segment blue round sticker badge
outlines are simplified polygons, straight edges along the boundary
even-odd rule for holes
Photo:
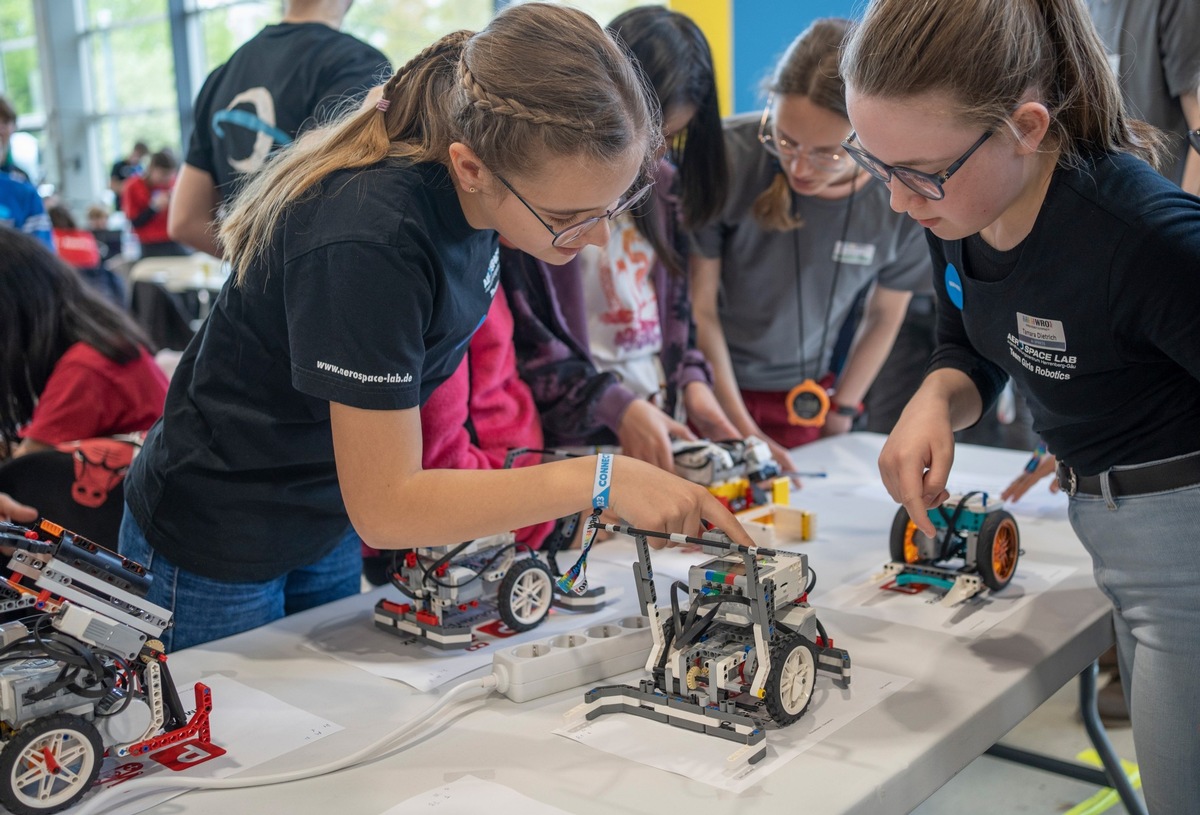
[[[952,303],[961,311],[963,308],[963,290],[961,278],[957,270],[954,265],[948,263],[945,270],[944,280],[948,296]]]

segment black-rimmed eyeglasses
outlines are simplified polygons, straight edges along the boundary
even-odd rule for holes
[[[854,160],[870,174],[886,184],[894,177],[914,192],[930,200],[942,200],[945,196],[943,185],[995,131],[989,130],[982,135],[964,154],[940,173],[928,173],[905,167],[888,165],[860,147],[851,144],[856,140],[856,133],[852,132],[841,144]]]
[[[607,211],[602,215],[587,218],[560,231],[555,229],[543,219],[533,207],[500,175],[495,174],[496,178],[522,203],[553,236],[552,245],[556,247],[568,247],[578,242],[603,219],[611,220],[624,213],[641,203],[649,196],[653,185],[652,181],[625,196],[613,209]]]
[[[814,169],[822,172],[835,173],[848,166],[846,154],[829,148],[807,147],[791,141],[776,133],[771,114],[775,94],[770,94],[761,117],[757,136],[759,142],[767,152],[785,162],[790,163],[801,157]]]

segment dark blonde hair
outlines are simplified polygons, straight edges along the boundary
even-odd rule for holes
[[[436,41],[398,70],[383,87],[382,95],[390,104],[385,112],[369,106],[350,111],[335,122],[311,130],[266,163],[239,194],[220,231],[221,242],[241,284],[287,208],[335,170],[363,168],[391,157],[414,162],[448,163],[448,147],[455,142],[465,142],[494,174],[518,176],[536,169],[547,155],[582,157],[611,163],[635,149],[642,152],[644,170],[648,171],[661,139],[658,109],[628,54],[583,11],[547,3],[521,3],[504,8],[481,32],[458,31]]]
[[[1127,116],[1117,80],[1108,64],[1105,49],[1081,0],[899,0],[873,0],[842,54],[842,73],[858,94],[899,99],[932,92],[944,93],[957,103],[960,120],[990,130],[1013,126],[1009,116],[1032,90],[1048,109],[1051,118],[1046,147],[1057,151],[1060,165],[1079,166],[1086,155],[1101,152],[1131,152],[1158,167],[1166,143],[1160,131]]]
[[[815,21],[793,41],[781,59],[770,81],[765,84],[765,90],[773,94],[803,96],[816,105],[848,119],[844,82],[838,70],[839,54],[852,24],[850,20],[839,18],[822,18]],[[761,227],[770,231],[786,231],[802,227],[803,221],[792,214],[792,194],[785,172],[780,168],[773,178],[769,187],[758,196],[753,205],[753,212]]]

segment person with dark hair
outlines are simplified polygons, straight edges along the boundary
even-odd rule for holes
[[[662,111],[664,139],[670,149],[653,170],[654,190],[644,206],[617,221],[605,246],[589,246],[561,266],[506,247],[501,249],[501,273],[516,316],[515,340],[520,372],[535,395],[549,446],[620,445],[623,453],[673,471],[671,437],[694,438],[685,421],[709,438],[728,439],[738,434],[713,396],[711,369],[695,346],[683,227],[700,227],[720,209],[728,184],[712,58],[705,36],[689,17],[660,6],[642,6],[623,13],[611,22],[608,30],[628,47],[645,75]]]
[[[146,337],[130,318],[85,285],[76,272],[31,237],[8,229],[0,229],[0,444],[8,456],[17,456],[73,440],[148,430],[162,412],[167,386],[166,378],[155,363]]]
[[[144,174],[131,176],[122,187],[121,207],[141,245],[141,257],[175,256],[189,254],[187,249],[171,239],[168,233],[169,206],[171,191],[175,181],[178,162],[173,153],[165,149],[151,154]]]
[[[138,140],[135,144],[128,155],[117,160],[111,167],[109,186],[119,203],[125,182],[130,178],[142,172],[142,163],[151,152],[145,142]]]
[[[66,206],[56,202],[49,206],[47,214],[50,218],[53,244],[59,257],[78,272],[82,279],[120,308],[124,309],[125,301],[124,279],[103,265],[101,247],[94,233],[89,230],[80,229]]]
[[[565,262],[587,244],[607,242],[611,220],[645,198],[644,178],[662,142],[655,107],[625,52],[586,13],[555,3],[520,3],[503,8],[482,31],[450,33],[412,58],[359,108],[306,132],[245,181],[221,227],[220,242],[234,271],[175,371],[162,420],[151,430],[125,481],[127,509],[120,537],[121,553],[147,565],[155,580],[148,599],[174,611],[169,650],[233,634],[360,591],[360,540],[379,550],[448,545],[557,518],[603,504],[639,526],[695,535],[705,517],[745,546],[753,543],[734,517],[705,489],[626,456],[589,456],[508,470],[424,470],[420,407],[457,368],[499,285],[498,236],[541,259]]]
[[[853,133],[844,144],[863,168],[889,186],[892,206],[924,226],[935,268],[939,342],[925,379],[886,442],[878,462],[884,484],[926,535],[934,532],[926,510],[943,503],[954,454],[953,430],[973,423],[1011,377],[1022,385],[1037,430],[1057,459],[1057,478],[1069,498],[1068,516],[1084,547],[1093,555],[1097,584],[1113,602],[1118,652],[1147,807],[1155,815],[1194,813],[1200,796],[1200,561],[1195,554],[1200,488],[1200,201],[1155,171],[1166,143],[1161,132],[1129,116],[1100,38],[1081,0],[873,0],[843,55]]]
[[[169,228],[172,239],[216,257],[222,257],[216,226],[218,211],[234,196],[243,177],[259,168],[272,152],[291,142],[304,130],[327,120],[352,98],[360,97],[391,74],[391,64],[381,52],[340,29],[353,0],[286,0],[281,22],[264,28],[207,77],[194,104],[195,126],[173,196]]]
[[[763,114],[732,117],[724,125],[734,189],[717,219],[692,234],[693,296],[699,344],[714,367],[717,396],[741,435],[763,437],[784,469],[794,469],[787,450],[826,435],[847,432],[863,409],[863,399],[887,356],[903,320],[913,290],[921,288],[930,271],[918,227],[889,209],[886,189],[857,168],[838,142],[849,132],[844,87],[836,62],[851,23],[843,18],[816,19],[786,50],[766,88],[770,92]],[[857,331],[839,375],[830,370],[837,337],[861,290],[871,287]]]

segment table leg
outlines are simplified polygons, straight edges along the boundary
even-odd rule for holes
[[[1103,765],[1104,770],[997,743],[987,750],[986,754],[1099,786],[1114,788],[1130,815],[1147,815],[1145,804],[1138,796],[1120,764],[1097,711],[1096,692],[1097,662],[1092,662],[1080,675],[1080,710],[1085,729]]]

